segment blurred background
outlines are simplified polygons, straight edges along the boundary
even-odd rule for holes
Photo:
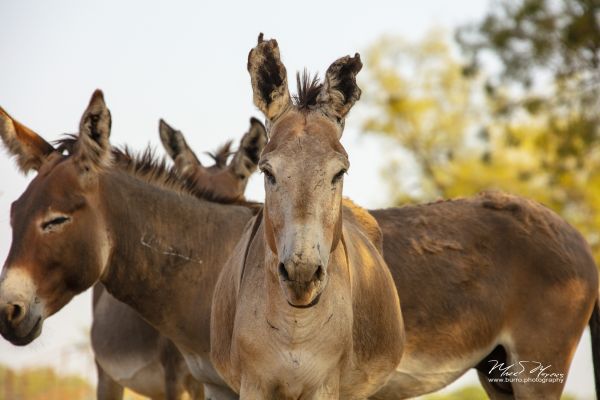
[[[0,3],[0,104],[13,116],[51,141],[77,129],[79,119],[94,88],[102,88],[113,117],[111,142],[141,149],[149,143],[158,148],[158,118],[183,131],[196,153],[213,150],[228,139],[238,139],[247,129],[250,116],[262,117],[253,106],[246,60],[259,32],[278,40],[291,83],[301,69],[322,73],[339,56],[360,52],[365,66],[358,78],[364,94],[348,118],[343,140],[352,164],[345,182],[345,194],[363,206],[372,208],[472,195],[487,189],[500,189],[539,200],[566,218],[585,235],[600,262],[600,0],[504,0],[336,1],[168,2],[111,0],[100,2],[26,0]],[[26,348],[17,348],[0,338],[0,400],[29,399],[93,399],[96,377],[89,341],[91,297],[87,291],[46,322],[42,336]],[[32,178],[20,175],[6,153],[0,155],[0,258],[4,261],[10,244],[9,207]],[[583,335],[568,378],[565,399],[594,399],[594,392],[589,335]],[[457,382],[427,399],[482,399],[486,397],[471,372]],[[254,176],[247,191],[249,199],[263,200],[262,177]]]

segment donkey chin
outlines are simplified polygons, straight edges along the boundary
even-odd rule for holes
[[[288,271],[293,270],[298,273],[299,267],[286,268],[282,262],[279,267],[279,282],[285,298],[289,305],[296,308],[309,308],[318,304],[320,297],[327,283],[327,274],[321,266],[312,269],[314,272],[308,275],[304,280],[302,276],[308,274],[296,273],[291,276]]]

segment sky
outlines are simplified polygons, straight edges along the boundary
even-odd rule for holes
[[[246,70],[247,53],[255,45],[258,32],[264,32],[266,38],[277,38],[291,82],[295,72],[303,69],[323,73],[334,60],[344,55],[363,52],[382,35],[397,35],[414,40],[421,38],[433,27],[446,28],[450,33],[453,27],[482,18],[489,5],[488,0],[352,1],[249,1],[239,2],[127,1],[107,0],[99,2],[57,0],[0,1],[0,104],[15,118],[51,141],[68,132],[76,132],[79,120],[94,89],[102,88],[113,118],[111,143],[141,149],[149,143],[160,149],[158,138],[158,119],[162,118],[185,134],[189,144],[198,154],[212,150],[230,138],[237,139],[247,130],[250,116],[262,117],[253,105],[249,76]],[[91,315],[91,299],[89,291],[78,296],[60,312],[46,321],[41,337],[25,348],[17,348],[0,338],[0,362],[15,367],[55,365],[66,371],[83,373],[93,379],[94,371],[86,344]],[[389,195],[380,173],[386,161],[385,141],[360,134],[360,101],[347,119],[343,142],[352,164],[344,184],[344,193],[363,206],[374,208],[388,205]],[[17,172],[14,162],[2,151],[0,158],[0,261],[5,260],[10,244],[9,207],[32,179]],[[592,399],[593,383],[589,337],[586,333],[576,354],[566,390]],[[256,174],[248,185],[247,198],[263,200],[262,178]],[[453,387],[476,381],[476,374],[470,373]]]

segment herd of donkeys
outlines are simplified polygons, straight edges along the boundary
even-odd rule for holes
[[[125,387],[154,399],[178,399],[185,395],[193,399],[405,399],[441,389],[474,367],[483,387],[491,399],[560,399],[575,350],[586,326],[590,326],[596,388],[600,388],[600,313],[597,269],[589,247],[580,233],[549,209],[533,201],[501,192],[486,192],[475,197],[388,209],[366,210],[342,196],[344,176],[351,164],[341,141],[346,116],[361,94],[355,78],[362,66],[359,55],[342,57],[331,64],[322,80],[298,75],[297,96],[291,96],[277,41],[263,39],[249,53],[247,66],[255,105],[264,114],[266,125],[253,118],[236,151],[228,144],[213,155],[214,166],[202,165],[181,133],[160,120],[160,138],[173,163],[167,163],[149,150],[139,153],[110,145],[111,116],[101,91],[95,91],[80,123],[79,132],[51,144],[0,108],[0,138],[23,172],[38,172],[11,208],[12,243],[0,277],[0,334],[14,345],[27,345],[40,335],[44,320],[63,308],[74,296],[93,286],[92,342],[98,371],[97,399],[122,399]],[[258,167],[264,175],[265,203],[246,202],[243,194],[249,177]]]

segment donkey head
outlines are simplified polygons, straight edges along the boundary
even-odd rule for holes
[[[159,128],[160,136],[163,145],[175,164],[175,168],[182,178],[199,189],[209,188],[216,196],[229,199],[242,199],[250,176],[256,170],[259,158],[267,139],[264,125],[256,119],[252,117],[249,130],[242,138],[239,147],[228,164],[231,142],[227,143],[212,156],[215,161],[214,165],[207,167],[202,165],[192,150],[188,146],[182,133],[161,120]]]
[[[43,321],[70,301],[72,297],[90,287],[99,277],[108,261],[109,240],[103,222],[97,197],[100,173],[110,162],[110,146],[108,141],[111,123],[111,117],[100,91],[95,91],[81,121],[80,132],[71,155],[65,156],[38,135],[15,120],[0,107],[0,137],[23,171],[36,170],[37,174],[25,191],[11,206],[10,219],[13,233],[11,246],[0,277],[0,334],[15,345],[25,345],[35,339],[41,332]]]
[[[286,70],[280,59],[279,49],[276,40],[263,41],[261,33],[257,46],[249,53],[248,66],[252,84],[254,103],[266,115],[269,140],[258,165],[265,177],[265,229],[268,246],[278,259],[278,265],[272,272],[276,277],[288,303],[296,307],[306,307],[316,304],[328,281],[328,263],[330,254],[336,247],[341,237],[342,219],[342,195],[343,177],[349,167],[348,157],[340,141],[346,116],[353,105],[359,98],[361,92],[356,83],[356,75],[362,67],[359,55],[343,57],[333,63],[327,70],[324,81],[320,84],[317,78],[311,80],[305,75],[302,81],[298,78],[298,95],[293,102],[289,93]]]

